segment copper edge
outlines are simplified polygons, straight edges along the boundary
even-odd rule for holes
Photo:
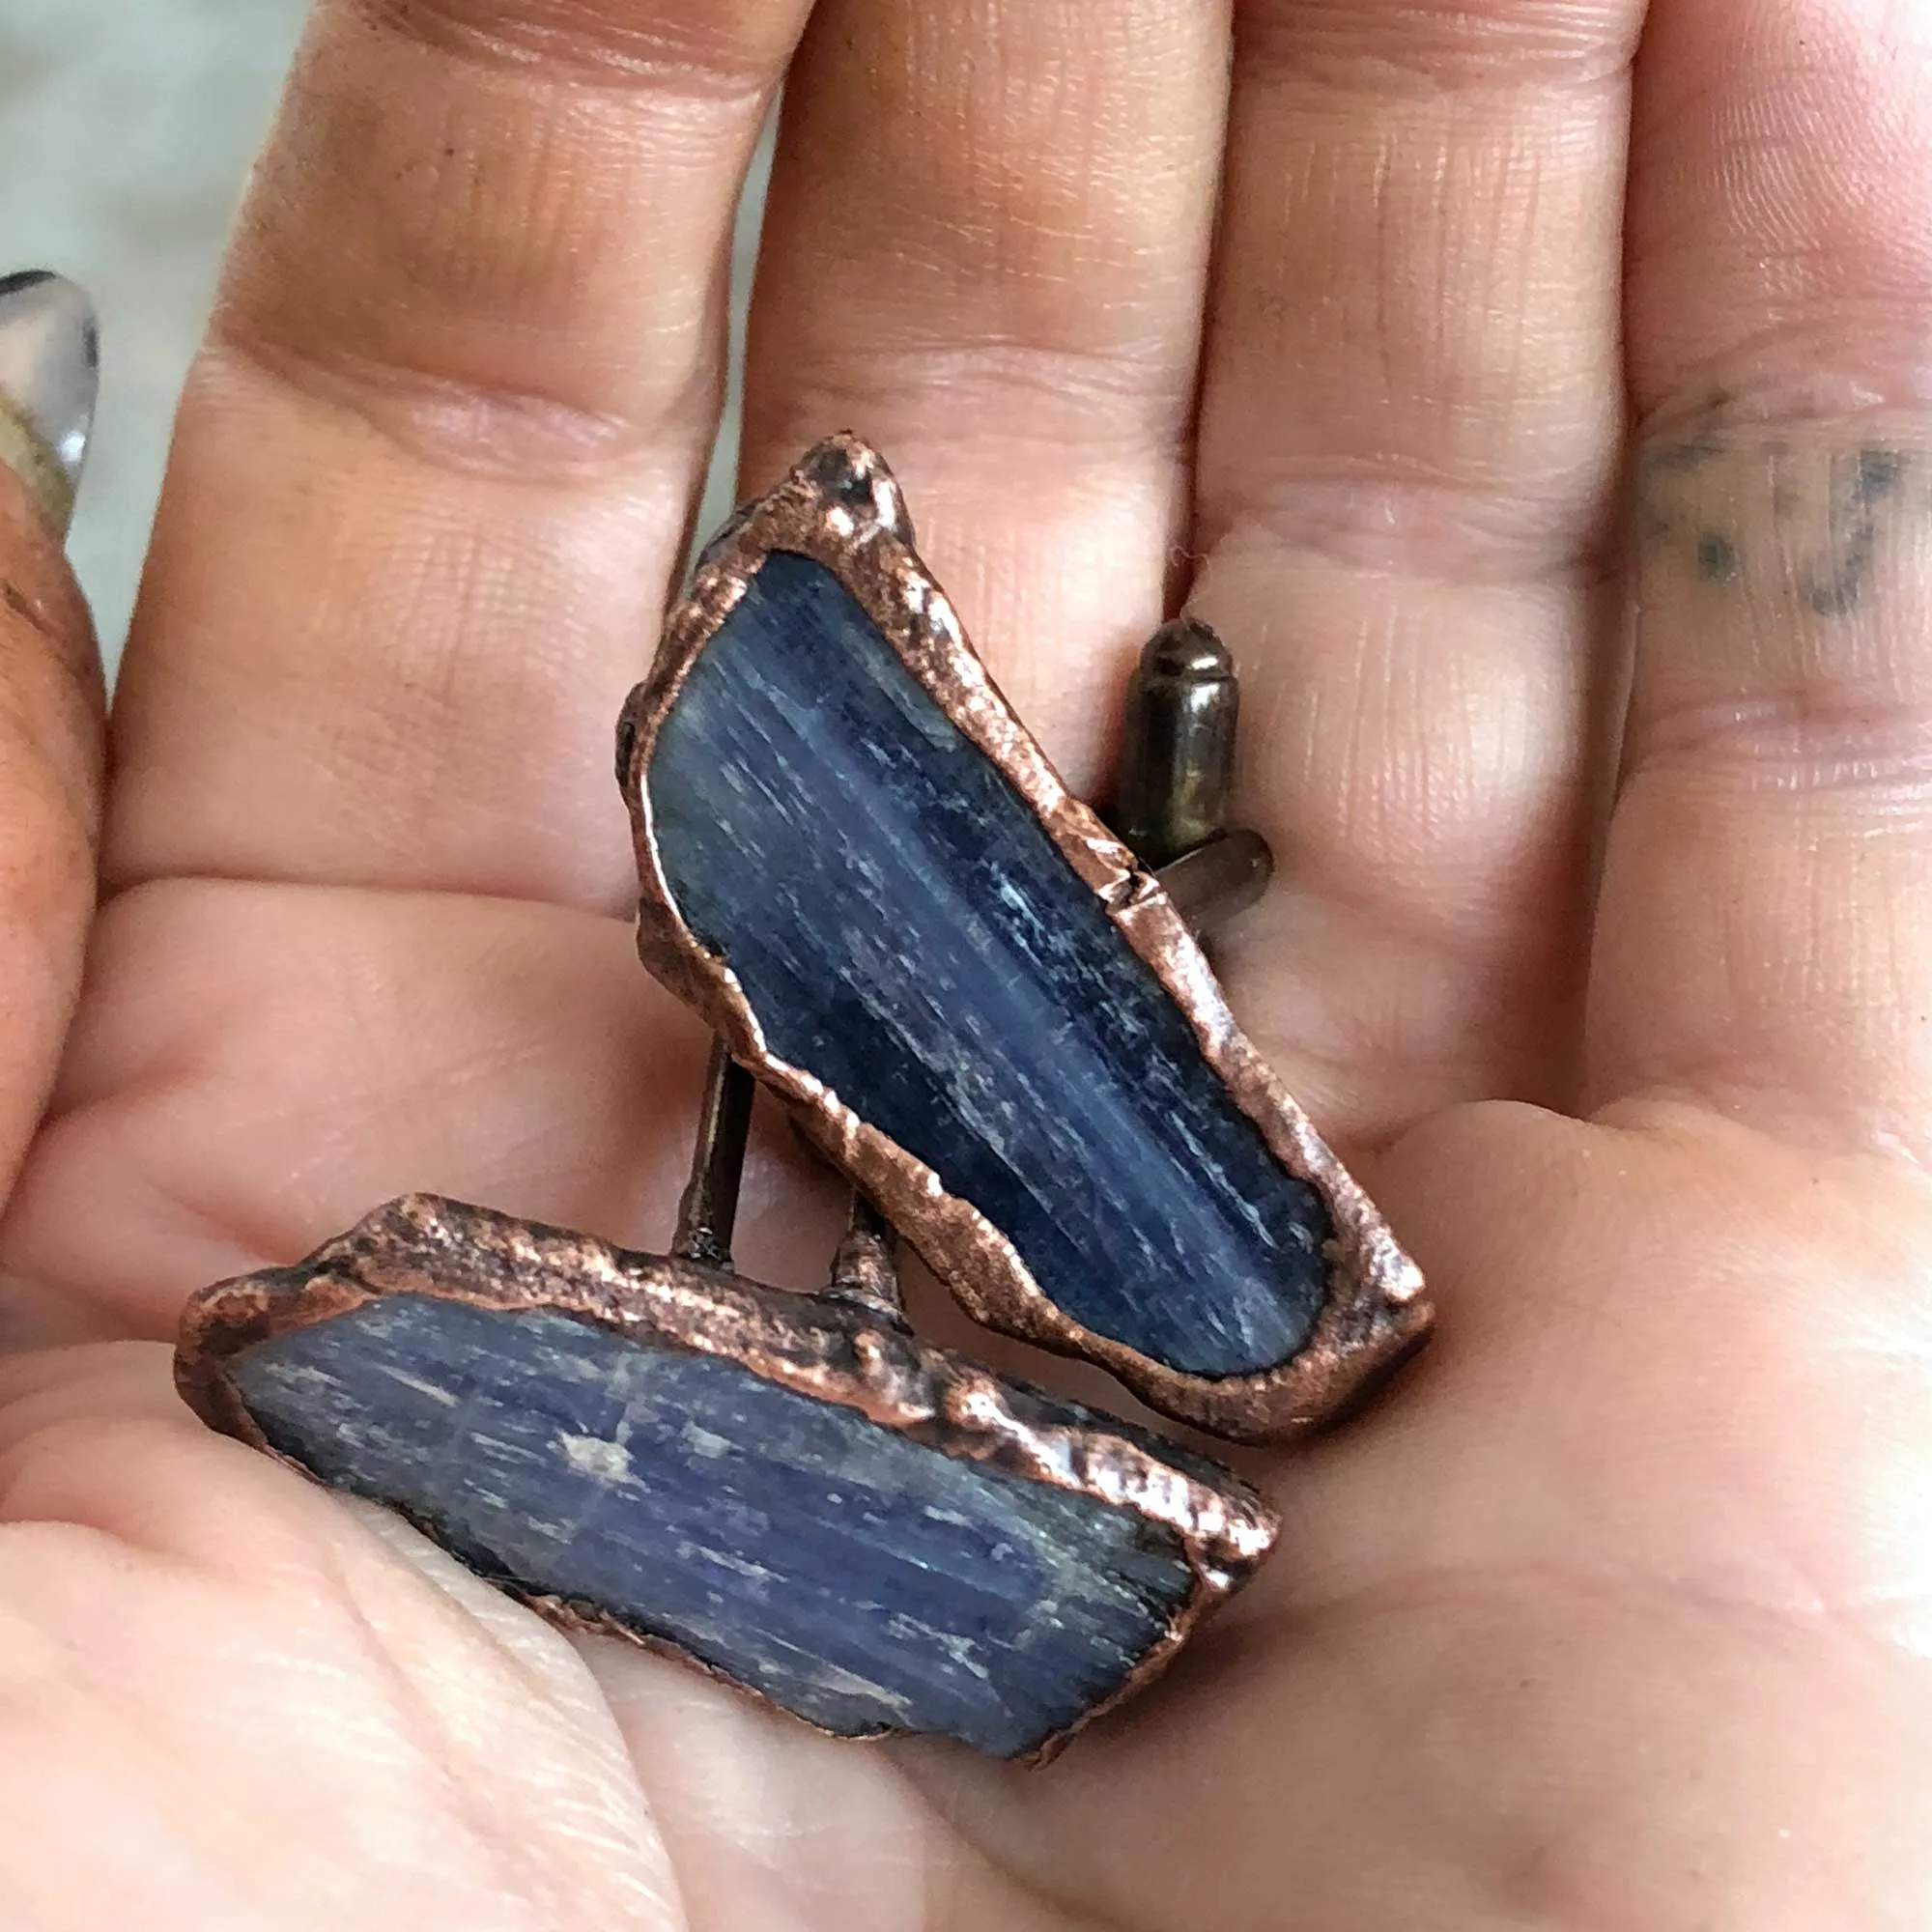
[[[793,1109],[805,1133],[878,1206],[976,1321],[1054,1351],[1097,1362],[1152,1407],[1230,1440],[1283,1441],[1338,1418],[1424,1341],[1434,1319],[1421,1272],[1234,1019],[1200,945],[1151,872],[1066,788],[997,689],[967,639],[954,610],[915,554],[901,495],[881,458],[861,440],[845,435],[817,445],[773,492],[742,511],[702,555],[687,596],[670,610],[653,672],[630,696],[619,731],[619,775],[633,818],[640,880],[639,954],[653,974],[706,1020],[735,1058]],[[1319,1191],[1332,1220],[1329,1294],[1309,1344],[1291,1361],[1262,1375],[1217,1379],[1179,1373],[1076,1322],[1055,1306],[1004,1236],[968,1203],[947,1194],[936,1174],[851,1111],[822,1081],[774,1056],[735,976],[684,924],[659,862],[646,780],[657,738],[692,667],[775,550],[815,559],[846,587],[948,717],[1002,772],[1189,1020],[1204,1054],[1284,1167]]]
[[[1046,1400],[959,1356],[921,1344],[889,1316],[855,1303],[773,1290],[692,1262],[625,1252],[588,1236],[548,1228],[424,1194],[393,1202],[293,1269],[271,1269],[214,1286],[194,1296],[183,1317],[175,1377],[183,1400],[209,1427],[308,1473],[270,1445],[227,1374],[230,1358],[280,1336],[337,1319],[375,1299],[408,1293],[511,1313],[551,1312],[631,1338],[727,1359],[772,1384],[852,1409],[942,1454],[1132,1511],[1177,1539],[1196,1580],[1187,1603],[1119,1688],[1028,1760],[1046,1763],[1078,1732],[1157,1678],[1205,1618],[1250,1579],[1276,1543],[1280,1520],[1270,1505],[1236,1478],[1127,1424],[1082,1409],[1083,1427],[1054,1420]],[[771,1701],[656,1634],[633,1629],[591,1607],[497,1583],[559,1629],[609,1635],[694,1663],[764,1703]]]

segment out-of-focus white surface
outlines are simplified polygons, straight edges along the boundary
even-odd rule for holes
[[[51,267],[84,283],[99,307],[103,339],[103,387],[96,440],[72,539],[75,563],[92,597],[109,658],[117,657],[130,611],[181,382],[203,324],[219,257],[246,169],[269,121],[300,24],[304,0],[5,0],[0,6],[0,270]]]
[[[306,0],[0,0],[0,272],[45,266],[69,274],[91,290],[102,316],[103,384],[97,437],[71,548],[93,602],[110,665],[117,660],[133,602],[181,384],[203,327],[224,243],[249,165],[270,119],[301,24]],[[718,482],[705,526],[727,506],[728,487]],[[749,218],[739,251],[747,265],[753,238]]]

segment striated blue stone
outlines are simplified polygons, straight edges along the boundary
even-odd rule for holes
[[[738,976],[776,1056],[824,1081],[850,1109],[914,1154],[1009,1238],[1047,1295],[1077,1321],[1171,1368],[1211,1378],[1256,1374],[1292,1360],[1305,1347],[1325,1296],[1326,1214],[1317,1192],[1283,1169],[1203,1056],[1188,1022],[1000,771],[955,728],[835,577],[814,560],[776,552],[693,668],[658,738],[646,779],[661,863],[682,919]]]
[[[1176,1537],[1129,1511],[943,1454],[847,1408],[773,1385],[734,1362],[651,1345],[547,1313],[510,1313],[405,1293],[240,1351],[226,1366],[234,1386],[272,1445],[332,1487],[402,1509],[476,1572],[516,1591],[592,1605],[633,1631],[665,1638],[826,1730],[850,1737],[899,1731],[948,1735],[999,1757],[1028,1754],[1115,1690],[1165,1633],[1195,1580]],[[1086,1413],[1066,1406],[1055,1411],[1077,1426]]]

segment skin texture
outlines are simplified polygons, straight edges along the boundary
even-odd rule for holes
[[[76,994],[93,901],[101,790],[101,680],[91,622],[63,559],[59,542],[18,476],[0,466],[0,1199],[12,1188],[49,1095]]]
[[[64,1071],[0,1232],[10,1348],[0,1380],[0,1921],[16,1928],[696,1932],[1905,1932],[1932,1921],[1932,662],[1931,12],[1906,0],[321,0],[196,372],[118,706],[102,910]],[[801,31],[752,346],[747,483],[842,426],[890,453],[945,581],[1003,683],[1079,787],[1101,787],[1133,650],[1184,595],[1235,643],[1250,692],[1240,813],[1276,841],[1284,880],[1221,952],[1241,1017],[1369,1178],[1441,1302],[1441,1341],[1368,1419],[1307,1451],[1249,1464],[1286,1511],[1284,1554],[1167,1686],[1035,1778],[939,1750],[834,1747],[660,1662],[553,1636],[396,1528],[196,1430],[168,1392],[165,1337],[194,1286],[302,1252],[404,1188],[435,1188],[636,1243],[663,1243],[693,1118],[703,1043],[629,957],[626,829],[609,775],[611,720],[648,654],[712,421],[727,213],[763,110]],[[9,1016],[0,1162],[14,1159],[70,995],[88,809],[67,620],[0,630],[0,683],[39,754],[8,761],[3,943],[51,962]],[[821,1274],[838,1206],[777,1134],[749,1179],[749,1270],[802,1283]],[[8,576],[47,563],[18,521],[0,526]]]

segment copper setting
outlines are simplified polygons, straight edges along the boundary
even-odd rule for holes
[[[639,952],[652,972],[708,1021],[733,1058],[786,1101],[808,1135],[900,1232],[976,1321],[1037,1345],[1101,1364],[1154,1408],[1229,1439],[1279,1441],[1333,1420],[1425,1340],[1433,1318],[1419,1269],[1234,1020],[1206,956],[1179,910],[1147,866],[1062,783],[968,643],[955,612],[916,554],[900,492],[880,457],[856,438],[821,443],[774,491],[741,514],[701,557],[690,593],[670,613],[652,675],[629,699],[620,732],[619,772],[634,821],[641,887]],[[658,861],[646,778],[658,735],[688,673],[770,554],[782,550],[810,557],[836,575],[951,721],[1002,773],[1186,1016],[1206,1058],[1284,1168],[1319,1190],[1332,1221],[1328,1296],[1311,1342],[1294,1359],[1264,1375],[1217,1380],[1177,1372],[1075,1322],[1057,1308],[1000,1232],[902,1148],[861,1120],[822,1082],[772,1055],[734,974],[685,926]],[[1160,730],[1173,745],[1197,747],[1232,737],[1230,699],[1222,695],[1170,712]],[[1219,807],[1209,788],[1189,794],[1204,823]],[[1252,884],[1255,854],[1224,853]]]
[[[1046,1744],[1032,1761],[1047,1762],[1078,1732],[1156,1678],[1206,1617],[1250,1578],[1274,1546],[1280,1523],[1268,1504],[1235,1478],[1125,1424],[1091,1414],[1083,1427],[966,1359],[922,1345],[904,1330],[876,1270],[879,1230],[866,1219],[840,1251],[839,1293],[810,1297],[761,1287],[695,1262],[627,1253],[583,1235],[550,1229],[426,1195],[394,1202],[297,1267],[265,1271],[203,1291],[185,1314],[175,1372],[182,1398],[210,1428],[275,1456],[227,1373],[232,1357],[291,1331],[327,1322],[384,1295],[428,1296],[510,1313],[554,1313],[640,1341],[727,1359],[762,1379],[820,1402],[840,1405],[939,1452],[1133,1512],[1175,1537],[1196,1580],[1188,1601],[1117,1690]],[[570,1632],[607,1634],[696,1663],[677,1645],[619,1624],[590,1606],[512,1591],[548,1621]]]

